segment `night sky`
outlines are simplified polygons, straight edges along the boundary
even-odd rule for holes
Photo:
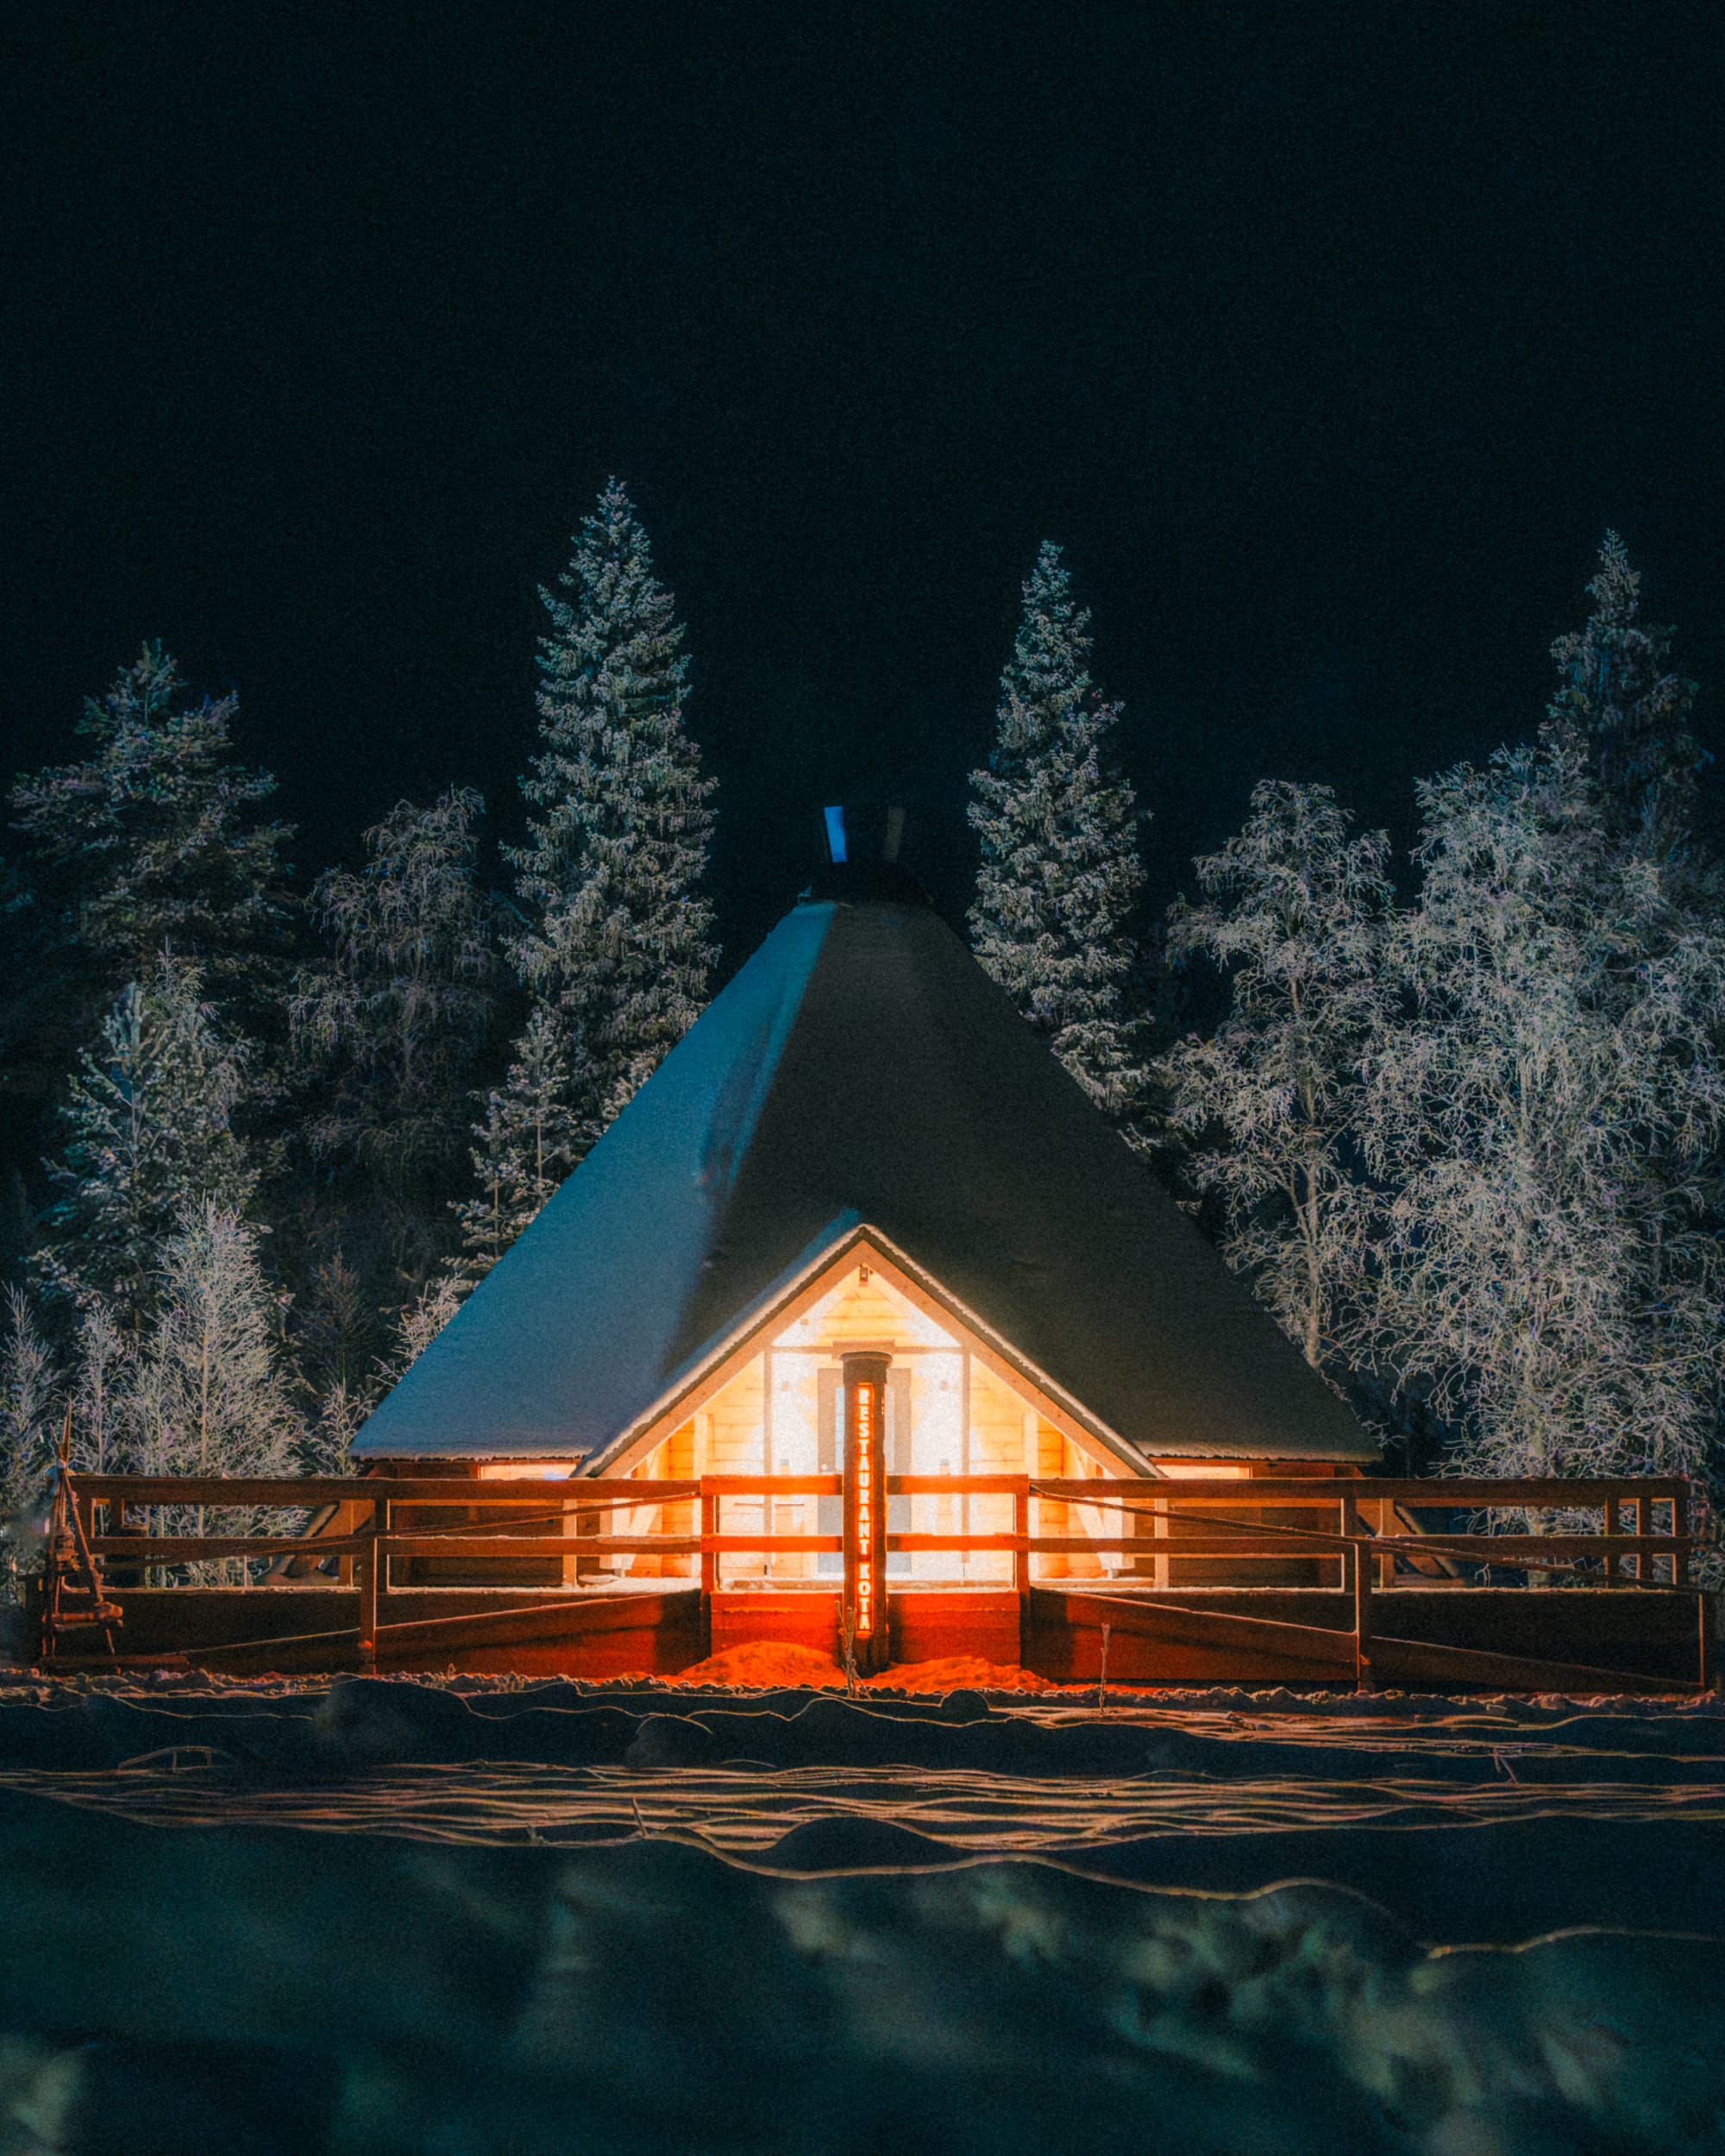
[[[1725,27],[1716,4],[1132,4],[581,5],[37,4],[7,9],[0,53],[6,765],[66,755],[78,699],[157,635],[200,687],[241,689],[242,752],[276,768],[304,871],[355,850],[358,830],[401,794],[476,783],[510,837],[532,730],[536,593],[609,473],[630,484],[687,624],[696,682],[689,722],[721,784],[717,893],[731,964],[778,914],[813,856],[819,802],[869,786],[909,796],[939,895],[962,906],[969,870],[963,774],[985,751],[1022,581],[1040,537],[1060,539],[1095,612],[1099,678],[1129,705],[1123,750],[1145,807],[1157,899],[1237,824],[1258,776],[1320,780],[1405,837],[1414,778],[1534,726],[1603,528],[1617,525],[1705,691],[1700,732],[1718,750],[1725,632],[1720,391],[1725,314]]]

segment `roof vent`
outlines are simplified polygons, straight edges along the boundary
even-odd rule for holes
[[[929,900],[919,882],[899,863],[906,821],[903,806],[853,800],[822,809],[827,864],[816,874],[805,897],[818,900],[926,905]]]
[[[836,866],[873,863],[897,866],[906,818],[902,805],[880,806],[854,803],[826,806],[823,811],[830,864]]]

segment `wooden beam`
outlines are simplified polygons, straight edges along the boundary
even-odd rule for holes
[[[1353,1633],[1240,1616],[1163,1601],[1063,1589],[1056,1591],[1069,1603],[1095,1606],[1099,1625],[1105,1611],[1114,1632],[1180,1647],[1208,1647],[1288,1657],[1290,1677],[1310,1673],[1327,1663],[1338,1682],[1357,1677]],[[1373,1630],[1371,1676],[1377,1686],[1456,1683],[1472,1688],[1511,1690],[1653,1691],[1690,1693],[1697,1688],[1685,1681],[1399,1638]]]
[[[765,1495],[787,1497],[842,1495],[843,1482],[839,1475],[783,1476],[728,1474],[705,1476],[700,1479],[699,1492],[702,1497],[746,1496]]]
[[[520,1609],[394,1622],[381,1627],[379,1639],[380,1653],[405,1651],[417,1645],[436,1645],[454,1641],[465,1631],[477,1642],[490,1644],[563,1636],[575,1638],[593,1633],[634,1627],[653,1606],[689,1605],[699,1591],[692,1584],[685,1588],[656,1589],[635,1594],[605,1591]]]
[[[356,1501],[368,1506],[382,1494],[396,1503],[482,1507],[536,1503],[556,1507],[615,1501],[652,1505],[699,1495],[698,1480],[563,1477],[470,1479],[447,1476],[336,1478],[93,1476],[78,1477],[78,1489],[94,1501],[152,1505],[253,1506],[312,1510],[330,1503]]]
[[[999,1474],[946,1476],[933,1475],[889,1475],[887,1479],[888,1495],[1028,1495],[1031,1478],[1021,1475]],[[1145,1484],[1145,1491],[1157,1486]]]
[[[1374,1641],[1375,1674],[1380,1686],[1453,1682],[1476,1687],[1521,1691],[1643,1691],[1690,1693],[1698,1689],[1689,1681],[1415,1640],[1378,1633]]]
[[[1668,1503],[1684,1485],[1670,1478],[1644,1480],[1430,1478],[1427,1480],[1271,1477],[1231,1480],[1171,1476],[1162,1477],[1032,1478],[1034,1493],[1051,1498],[1104,1506],[1120,1498],[1151,1499],[1178,1507],[1257,1511],[1270,1507],[1333,1510],[1346,1488],[1358,1498],[1385,1501],[1421,1509],[1538,1508],[1546,1507],[1603,1507],[1611,1495]],[[962,1479],[954,1477],[944,1487],[962,1488]]]
[[[1286,1658],[1290,1674],[1351,1681],[1356,1670],[1352,1633],[1207,1610],[1185,1605],[1064,1587],[1032,1590],[1033,1595],[1055,1595],[1087,1614],[1094,1608],[1098,1627],[1106,1619],[1114,1633],[1185,1647],[1210,1647]]]
[[[445,1618],[407,1620],[380,1626],[375,1639],[375,1658],[380,1660],[422,1647],[458,1650],[462,1645],[498,1645],[581,1636],[636,1626],[655,1606],[687,1604],[699,1591],[692,1587],[632,1594],[607,1592],[499,1611],[470,1613]],[[357,1626],[177,1651],[174,1660],[183,1658],[195,1665],[248,1660],[264,1669],[294,1661],[306,1668],[328,1667],[332,1657],[353,1658],[359,1652],[361,1635]]]
[[[831,1552],[842,1545],[839,1537],[786,1534],[561,1536],[548,1534],[488,1532],[478,1526],[456,1532],[392,1530],[388,1550],[401,1557],[515,1557],[621,1553],[693,1555],[709,1542],[719,1551]],[[1333,1557],[1342,1538],[1289,1532],[1275,1537],[1206,1532],[1176,1537],[1108,1536],[1020,1536],[1005,1532],[967,1536],[903,1532],[889,1535],[891,1553],[968,1551],[1040,1554],[1129,1551],[1186,1559],[1232,1557],[1272,1562],[1291,1557]],[[89,1545],[97,1557],[122,1557],[135,1564],[168,1566],[227,1558],[304,1556],[312,1560],[362,1555],[371,1545],[370,1535],[364,1534],[305,1539],[287,1536],[97,1536]],[[1457,1536],[1433,1538],[1442,1551],[1517,1566],[1536,1566],[1538,1558],[1619,1553],[1671,1556],[1687,1546],[1668,1537]],[[1425,1538],[1373,1538],[1366,1545],[1379,1556],[1399,1551],[1416,1555],[1427,1545]]]

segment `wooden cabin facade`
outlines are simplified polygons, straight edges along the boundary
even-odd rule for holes
[[[964,1596],[974,1600],[971,1651],[1005,1645],[994,1601],[1015,1588],[1014,1554],[1004,1548],[913,1546],[1012,1536],[1016,1496],[960,1487],[980,1477],[1101,1484],[1174,1472],[1245,1483],[1256,1474],[1357,1475],[1376,1449],[946,926],[902,881],[853,869],[797,906],[677,1047],[574,1175],[356,1436],[353,1457],[374,1474],[567,1475],[574,1521],[584,1480],[841,1477],[840,1495],[726,1494],[718,1531],[728,1539],[843,1539],[857,1402],[845,1373],[866,1362],[879,1381],[875,1578],[840,1550],[726,1549],[710,1568],[711,1639],[883,1633],[888,1604],[939,1596],[943,1636],[962,1651]],[[1033,1530],[1076,1545],[1033,1558],[1032,1582],[1181,1583],[1229,1576],[1228,1565],[1169,1555],[1170,1530],[1140,1513],[1034,1495]],[[608,1551],[599,1559],[415,1560],[412,1584],[611,1587],[701,1578],[696,1554]],[[696,1533],[698,1499],[611,1514],[605,1539]],[[1320,1584],[1322,1559],[1257,1564],[1253,1584]],[[879,1597],[880,1625],[844,1599]],[[1140,1534],[1155,1551],[1105,1546]],[[882,1497],[886,1479],[919,1487]]]

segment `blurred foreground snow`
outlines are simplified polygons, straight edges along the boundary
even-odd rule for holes
[[[423,1686],[352,1685],[336,1691],[0,1705],[0,2156],[137,2156],[232,2148],[252,2156],[544,2156],[601,2147],[611,2156],[876,2156],[877,2152],[1374,2156],[1678,2156],[1725,2147],[1725,1943],[1589,1929],[1505,1946],[1492,1911],[1651,1909],[1677,1932],[1708,1925],[1723,1721],[1715,1716],[1462,1708],[1447,1716],[1239,1715],[1003,1715],[978,1701],[932,1708],[634,1700],[546,1687],[470,1700]],[[1011,1816],[1015,1788],[1039,1816],[1067,1804],[1123,1807],[1130,1833],[1099,1837],[1088,1824],[1037,1857],[984,1854],[990,1810]],[[1369,1783],[1527,1794],[1524,1811],[1468,1827],[1436,1809],[1346,1811]],[[509,1809],[505,1777],[556,1773],[572,1806],[600,1805],[565,1841]],[[1545,1816],[1613,1778],[1651,1793],[1644,1815]],[[777,1837],[704,1846],[701,1806],[756,1809]],[[1251,1827],[1250,1810],[1270,1783],[1310,1796],[1314,1826]],[[1665,1822],[1658,1804],[1673,1788],[1702,1792],[1693,1816]],[[930,1812],[964,1788],[970,1825],[948,1833]],[[429,1793],[441,1788],[463,1831],[433,1831]],[[849,1772],[881,1800],[862,1807],[829,1794]],[[1193,1792],[1208,1789],[1215,1829],[1195,1832]]]

